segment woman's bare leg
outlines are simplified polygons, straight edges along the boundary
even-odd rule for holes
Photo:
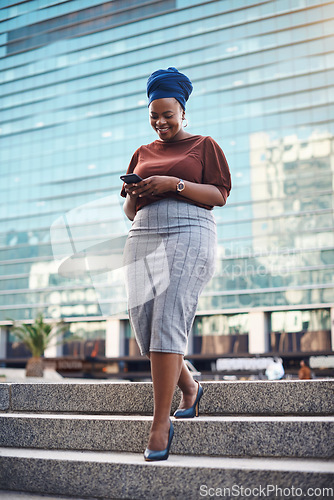
[[[184,356],[180,354],[156,352],[150,352],[151,374],[152,375],[154,399],[154,412],[148,445],[149,450],[159,451],[163,450],[167,447],[170,424],[169,417],[170,419],[171,405],[174,392],[179,379]]]
[[[183,360],[179,379],[177,383],[178,386],[182,392],[182,398],[178,409],[187,409],[191,407],[194,403],[197,395],[198,388],[198,384],[194,380],[187,366]]]

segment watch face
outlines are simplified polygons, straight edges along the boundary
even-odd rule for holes
[[[182,191],[185,187],[185,185],[183,181],[179,181],[179,183],[177,185],[177,189],[178,191]]]

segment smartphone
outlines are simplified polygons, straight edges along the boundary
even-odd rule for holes
[[[121,175],[120,178],[122,180],[126,183],[128,184],[131,183],[135,183],[139,182],[143,180],[140,176],[134,173],[129,174]]]

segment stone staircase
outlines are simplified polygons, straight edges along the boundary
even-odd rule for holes
[[[152,383],[135,383],[96,381],[81,383],[74,380],[60,383],[0,383],[0,489],[77,498],[120,499],[156,499],[247,498],[331,498],[334,494],[334,380],[230,382],[203,382],[204,395],[201,401],[199,418],[184,420],[174,420],[175,433],[168,462],[144,462],[143,453],[147,442],[153,409]],[[176,390],[172,411],[177,408],[180,395]]]

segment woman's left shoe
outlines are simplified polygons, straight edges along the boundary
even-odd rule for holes
[[[190,408],[186,409],[180,409],[175,411],[174,416],[176,418],[192,418],[199,415],[199,402],[203,394],[203,389],[199,382],[197,380],[198,385],[198,389],[196,399],[194,403]]]
[[[151,450],[147,448],[146,449],[144,453],[144,459],[147,461],[154,461],[167,460],[169,455],[169,452],[174,433],[174,428],[172,422],[170,421],[169,437],[168,439],[167,448],[161,451],[157,451]]]

